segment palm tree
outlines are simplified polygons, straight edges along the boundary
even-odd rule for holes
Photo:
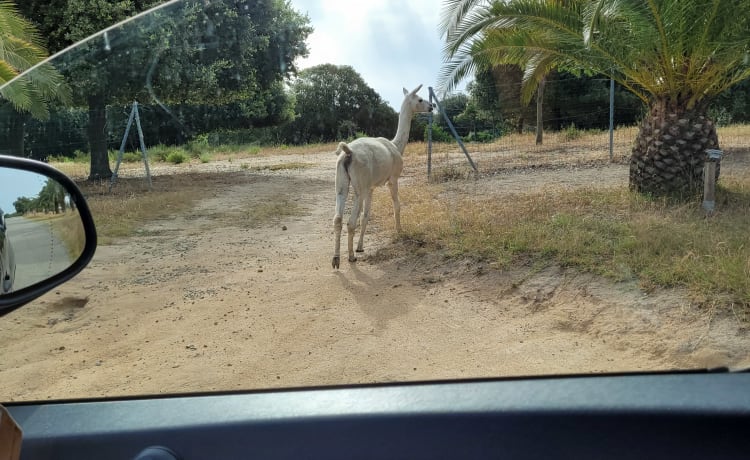
[[[446,41],[444,52],[446,59],[441,76],[441,85],[448,89],[470,74],[478,63],[519,64],[525,69],[523,95],[529,100],[544,76],[553,68],[584,70],[609,76],[641,99],[648,107],[632,150],[630,166],[630,187],[635,190],[656,195],[675,194],[691,194],[700,189],[706,149],[719,148],[715,125],[707,116],[708,105],[714,97],[750,76],[750,0],[512,0],[491,2],[479,0],[445,0],[441,25]]]
[[[20,15],[12,2],[0,0],[0,96],[8,101],[18,112],[27,112],[37,119],[46,119],[49,115],[48,103],[55,98],[65,101],[70,99],[70,90],[59,73],[50,64],[40,64],[47,58],[47,53],[40,44],[41,40],[31,23]],[[19,77],[23,72],[32,68],[35,70]]]

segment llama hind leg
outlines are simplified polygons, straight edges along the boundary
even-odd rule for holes
[[[353,201],[352,209],[350,218],[347,224],[348,256],[349,262],[355,262],[356,260],[353,249],[353,241],[355,232],[362,208],[363,201],[361,197],[357,195]]]
[[[361,221],[361,226],[359,238],[357,247],[356,252],[364,252],[363,245],[363,241],[364,237],[370,214],[371,205],[372,199],[372,191],[364,198],[364,209]]]
[[[388,184],[390,190],[393,203],[396,232],[399,233],[402,231],[400,221],[400,205],[398,193],[398,178],[390,180]]]
[[[334,226],[335,242],[334,253],[332,261],[332,267],[337,270],[340,266],[340,245],[342,226],[342,216],[337,214],[334,218]]]

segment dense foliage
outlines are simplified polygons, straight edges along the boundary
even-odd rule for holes
[[[296,119],[288,128],[286,137],[294,143],[306,143],[351,138],[359,133],[374,136],[392,137],[395,133],[397,122],[397,115],[352,67],[323,64],[302,71],[292,85],[292,91],[296,100]]]
[[[125,127],[115,127],[108,118],[107,106],[126,105],[135,99],[152,107],[154,123],[173,125],[178,142],[232,120],[233,124],[247,127],[279,124],[291,118],[293,110],[284,88],[284,81],[297,72],[293,60],[307,53],[305,41],[311,30],[308,18],[296,13],[285,0],[243,1],[219,0],[208,3],[198,0],[184,0],[167,6],[144,17],[116,26],[78,46],[76,50],[55,61],[57,67],[73,84],[76,106],[87,108],[88,122],[86,137],[91,155],[91,178],[109,177],[110,173],[107,157],[108,132],[120,131]],[[38,22],[52,49],[64,46],[159,2],[126,0],[117,2],[98,0],[78,0],[60,3],[55,0],[36,0],[26,5],[27,13]],[[55,11],[56,18],[49,18],[40,12]]]

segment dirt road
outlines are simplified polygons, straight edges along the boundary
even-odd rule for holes
[[[247,168],[236,161],[193,166],[207,170],[224,170],[196,207],[188,213],[145,225],[136,236],[99,249],[91,265],[72,281],[3,319],[0,335],[0,401],[67,398],[338,384],[541,374],[630,371],[726,365],[749,366],[746,326],[731,314],[700,310],[678,290],[644,294],[634,283],[618,284],[564,270],[502,272],[467,261],[448,263],[431,256],[375,257],[378,250],[391,244],[392,224],[388,219],[368,228],[363,259],[353,265],[343,261],[341,270],[331,270],[334,157],[329,154],[250,159]],[[627,166],[614,164],[571,169],[564,176],[568,187],[627,180]],[[550,171],[521,171],[478,181],[472,187],[491,186],[496,194],[505,187],[515,189],[561,177]],[[273,201],[283,200],[288,208],[282,217],[253,218],[257,209]],[[299,161],[313,166],[297,170],[259,170],[260,166]],[[417,171],[407,171],[403,187],[417,178]],[[375,209],[374,214],[388,215],[391,209]],[[170,172],[155,167],[155,174]]]

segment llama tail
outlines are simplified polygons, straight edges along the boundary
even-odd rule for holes
[[[347,156],[351,156],[352,152],[351,150],[345,142],[340,142],[335,152],[337,156],[342,152],[346,152]]]
[[[349,170],[352,160],[352,151],[346,143],[340,142],[335,153],[340,156],[342,152],[346,154],[343,157],[339,158],[337,165],[337,178],[340,174],[343,180],[343,173],[345,173],[347,178],[347,188],[350,177]]]
[[[339,156],[336,166],[335,180],[336,198],[336,215],[340,218],[343,214],[345,202],[347,197],[351,179],[349,168],[352,161],[352,152],[346,144],[341,142],[338,147],[336,152]],[[343,155],[340,153],[346,153]]]

